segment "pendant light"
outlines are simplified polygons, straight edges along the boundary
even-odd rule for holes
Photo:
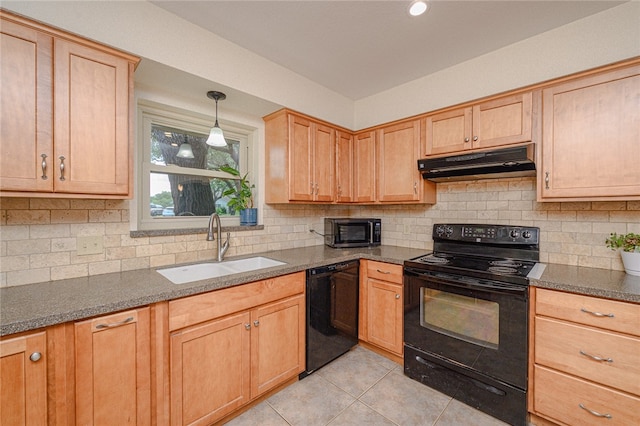
[[[192,159],[194,158],[194,154],[191,145],[188,143],[184,143],[182,144],[181,144],[178,152],[176,155],[181,158],[187,158]]]
[[[226,99],[226,95],[224,93],[217,91],[210,91],[206,93],[208,97],[215,100],[216,104],[216,120],[214,126],[211,130],[208,138],[206,142],[207,145],[221,147],[227,146],[222,130],[219,126],[218,121],[218,101]]]
[[[176,155],[177,157],[184,158],[192,159],[194,158],[194,154],[191,146],[188,142],[187,140],[187,136],[185,135],[184,140],[185,138],[185,142],[183,142],[180,146],[177,154]]]

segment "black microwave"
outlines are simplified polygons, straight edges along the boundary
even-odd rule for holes
[[[381,244],[381,219],[365,218],[325,218],[324,223],[324,227],[325,245],[336,248],[377,246]]]

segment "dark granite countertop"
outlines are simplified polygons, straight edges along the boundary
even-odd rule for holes
[[[545,269],[540,279],[532,280],[530,284],[537,287],[564,291],[629,302],[640,303],[640,277],[626,274],[625,272],[602,269],[554,264],[547,264]]]
[[[311,268],[356,259],[369,259],[402,265],[404,260],[423,255],[427,250],[390,246],[371,248],[333,249],[323,245],[286,250],[272,251],[244,256],[229,257],[227,260],[258,256],[262,256],[281,261],[286,265],[177,285],[172,283],[155,270],[160,268],[138,270],[5,288],[0,289],[0,336],[12,334],[66,322],[79,320],[146,305],[157,302],[170,300],[305,270]],[[640,277],[634,277],[618,271],[548,264],[540,279],[531,281],[534,286],[632,302],[640,303]]]
[[[156,271],[165,267],[107,274],[4,288],[0,289],[0,336],[7,335],[70,321],[74,321],[158,302],[165,301],[301,271],[311,268],[361,258],[400,264],[405,260],[422,255],[426,250],[390,246],[350,249],[333,249],[323,245],[288,250],[272,251],[244,256],[229,257],[225,260],[262,256],[281,261],[286,265],[177,285],[172,283]]]

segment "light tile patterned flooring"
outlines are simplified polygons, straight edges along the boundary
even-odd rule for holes
[[[358,346],[346,354],[309,376],[286,388],[229,422],[227,426],[324,426],[353,425],[382,426],[387,425],[414,426],[503,426],[507,424],[404,376],[401,366],[373,352]]]

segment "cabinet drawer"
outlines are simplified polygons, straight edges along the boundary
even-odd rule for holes
[[[623,426],[640,424],[640,398],[636,397],[599,385],[539,366],[534,366],[535,389],[534,408],[536,412],[569,425],[578,425],[585,426],[592,425]],[[611,418],[600,417],[587,411],[587,409],[603,415],[608,414]]]
[[[536,289],[536,314],[562,319],[582,324],[603,328],[609,330],[640,336],[640,305],[610,300],[543,289]]]
[[[548,318],[535,317],[535,363],[541,364],[625,391],[640,395],[640,339]],[[591,357],[600,357],[611,361],[598,361]]]
[[[375,278],[380,280],[387,281],[399,284],[402,284],[402,265],[391,264],[387,263],[368,260],[367,263],[367,276],[370,278]]]
[[[188,297],[169,302],[169,330],[173,331],[187,326],[209,320],[243,310],[252,308],[262,304],[267,303],[304,292],[305,280],[304,272],[296,273],[228,288]]]

